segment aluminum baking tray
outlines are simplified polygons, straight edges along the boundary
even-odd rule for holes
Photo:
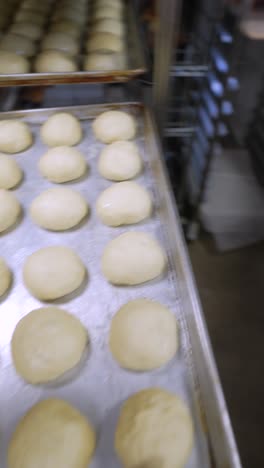
[[[136,14],[133,5],[127,1],[125,15],[127,28],[126,35],[126,68],[122,70],[104,71],[81,71],[62,73],[38,73],[16,74],[0,74],[0,86],[24,86],[64,84],[77,83],[99,83],[126,82],[146,72],[147,69],[142,44],[141,44],[139,27],[137,23]],[[79,60],[80,64],[83,58],[80,54]]]
[[[6,453],[8,441],[20,417],[37,401],[50,396],[63,398],[71,402],[90,418],[97,430],[98,442],[91,468],[112,468],[120,466],[113,449],[114,431],[120,405],[128,396],[141,389],[152,386],[160,386],[179,394],[188,404],[192,412],[195,428],[195,444],[186,468],[239,468],[240,464],[237,450],[209,342],[179,223],[178,217],[152,120],[150,112],[139,103],[117,104],[63,108],[80,118],[85,136],[78,146],[83,152],[91,168],[85,178],[69,185],[82,193],[91,205],[90,218],[78,228],[67,232],[59,233],[48,232],[33,224],[28,214],[28,209],[35,196],[52,185],[40,176],[37,167],[38,159],[47,149],[39,139],[39,127],[56,109],[10,112],[1,114],[1,119],[18,118],[29,123],[35,138],[32,148],[14,157],[25,172],[24,182],[14,191],[24,209],[23,219],[13,230],[0,236],[0,255],[4,257],[14,272],[14,282],[10,291],[0,304],[0,445],[1,467],[6,468]],[[91,353],[85,365],[74,379],[61,386],[34,386],[27,384],[17,375],[13,366],[10,351],[11,336],[19,319],[33,309],[43,304],[31,296],[24,286],[22,280],[22,268],[26,257],[39,248],[59,244],[71,246],[80,255],[88,270],[88,281],[85,287],[65,303],[63,299],[55,302],[79,317],[89,331],[91,342]],[[136,141],[141,151],[144,162],[144,171],[137,180],[151,191],[155,206],[152,218],[138,225],[116,228],[105,227],[97,218],[95,211],[95,202],[99,194],[112,183],[100,177],[97,168],[98,155],[103,145],[94,139],[91,129],[91,122],[99,113],[111,109],[120,109],[130,112],[138,121],[139,129]],[[108,334],[111,318],[120,306],[130,300],[141,296],[157,300],[168,306],[176,315],[180,328],[181,346],[177,356],[166,366],[156,371],[139,373],[123,370],[114,361],[108,349]],[[168,273],[161,279],[133,287],[116,287],[109,284],[102,275],[100,269],[100,260],[104,247],[110,239],[127,230],[141,230],[154,234],[166,249],[169,261]]]

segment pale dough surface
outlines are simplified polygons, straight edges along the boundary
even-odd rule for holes
[[[96,202],[96,210],[98,216],[104,224],[115,227],[116,226],[138,223],[149,217],[152,212],[152,200],[150,194],[144,187],[133,181],[124,181],[112,185],[101,193]]]
[[[72,72],[77,71],[77,67],[76,63],[72,57],[65,53],[61,51],[53,50],[47,50],[40,53],[37,57],[34,63],[34,67],[37,72],[42,73],[51,72],[49,73]]]
[[[4,120],[0,121],[0,151],[11,154],[21,152],[25,150],[32,145],[33,141],[32,135],[28,126],[25,122],[20,121],[15,119],[13,120]]]
[[[25,285],[34,296],[41,300],[50,300],[62,297],[76,290],[82,283],[85,277],[85,268],[82,262],[76,253],[70,248],[62,246],[53,246],[44,248],[35,252],[26,259],[23,270],[23,277]]]
[[[95,432],[88,419],[66,401],[58,399],[46,399],[34,405],[24,416],[18,423],[9,443],[8,452],[8,468],[87,468],[94,452],[96,443],[96,437]]]
[[[189,409],[183,401],[176,395],[165,390],[157,388],[148,388],[137,393],[128,398],[122,407],[117,425],[115,437],[115,445],[116,451],[123,465],[127,467],[166,468],[183,468],[188,460],[193,444],[193,424]]]
[[[145,232],[135,231],[131,231],[120,235],[108,243],[103,253],[102,260],[102,270],[104,275],[110,283],[118,285],[134,285],[146,282],[151,280],[163,273],[167,264],[167,260],[165,252],[155,238]]]
[[[10,270],[5,261],[1,256],[0,259],[0,297],[5,294],[5,293],[8,289],[10,286],[12,278],[12,275]]]
[[[79,121],[76,117],[69,113],[64,112],[61,112],[51,115],[47,120],[42,126],[40,132],[42,141],[49,146],[60,146],[62,145],[73,146],[77,144],[81,141],[82,137],[82,129],[81,125]]]
[[[137,176],[141,172],[143,164],[142,165],[142,160],[137,147],[134,142],[124,141],[116,141],[104,147],[100,154],[98,165],[99,172],[104,178],[115,181],[122,181],[131,179]]]
[[[8,229],[16,223],[21,212],[21,207],[17,199],[13,193],[4,189],[0,189],[0,233]]]
[[[80,34],[80,29],[78,25],[73,21],[69,20],[59,20],[58,22],[54,23],[51,27],[51,31],[57,32],[61,32],[71,36],[77,39],[79,38]]]
[[[57,183],[62,183],[77,179],[84,175],[87,170],[87,165],[83,155],[80,151],[75,148],[66,146],[60,146],[49,149],[40,159],[38,166],[40,171],[42,175],[51,181]]]
[[[119,20],[122,18],[122,12],[120,8],[120,10],[111,5],[100,5],[102,6],[98,6],[94,12],[94,16],[95,20],[103,19],[107,18]]]
[[[123,68],[124,62],[124,56],[121,54],[112,52],[108,53],[93,52],[84,57],[83,68],[85,70],[100,70],[98,71],[107,70],[117,70]]]
[[[17,372],[28,382],[34,384],[49,382],[61,376],[66,372],[75,367],[80,361],[88,343],[88,335],[86,329],[78,319],[64,310],[52,306],[50,307],[45,307],[34,310],[21,319],[16,327],[12,337],[11,345],[13,361]]]
[[[114,34],[120,37],[123,37],[125,30],[125,24],[121,21],[115,19],[109,18],[105,18],[96,22],[93,28],[93,31],[98,32],[105,32],[109,33]]]
[[[122,52],[124,48],[124,42],[122,38],[114,34],[105,32],[95,32],[95,33],[91,35],[86,44],[86,48],[87,52],[93,52],[102,50],[103,51]]]
[[[35,54],[36,50],[36,48],[35,44],[30,38],[23,36],[19,34],[11,33],[7,33],[9,34],[4,35],[2,39],[0,41],[0,49],[15,53],[19,55],[22,55],[26,57],[31,57]]]
[[[83,218],[88,214],[88,205],[86,201],[80,193],[68,187],[54,187],[43,192],[34,199],[30,207],[30,214],[34,222],[45,229],[56,231],[63,231],[72,228],[80,223]]]
[[[133,117],[127,113],[122,111],[106,111],[98,116],[94,121],[92,125],[93,131],[97,139],[102,142],[107,144],[119,140],[129,140],[134,138],[136,134],[136,123]]]
[[[13,159],[9,156],[2,153],[0,153],[0,189],[9,189],[15,187],[22,180],[23,174],[22,170],[20,168],[14,159]]]
[[[79,47],[78,43],[75,38],[74,38],[70,35],[60,32],[56,31],[58,32],[51,32],[45,36],[45,37],[42,42],[41,46],[42,50],[58,50],[72,55],[76,55],[78,52]]]
[[[30,23],[26,22],[23,22],[19,23],[15,23],[11,26],[10,31],[10,32],[24,36],[29,38],[33,40],[39,40],[42,35],[42,29],[40,26]]]
[[[167,307],[157,302],[146,299],[137,299],[129,302],[120,308],[113,318],[111,324],[109,339],[109,346],[113,356],[122,367],[132,370],[139,371],[145,371],[157,368],[165,364],[171,360],[177,352],[178,346],[178,329],[176,320],[174,316]]]
[[[9,52],[0,50],[0,74],[22,74],[29,73],[30,69],[30,64],[27,58],[18,55],[12,52]]]
[[[21,9],[20,9],[16,15],[15,20],[17,23],[22,22],[28,22],[41,26],[43,26],[46,20],[46,16],[43,14],[39,12],[32,11]]]

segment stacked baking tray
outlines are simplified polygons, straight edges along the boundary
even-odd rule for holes
[[[61,233],[47,232],[33,225],[28,215],[29,205],[35,196],[51,185],[40,176],[37,169],[38,158],[46,151],[39,138],[40,125],[52,114],[60,109],[14,112],[2,114],[1,119],[21,119],[29,124],[34,136],[34,146],[15,157],[24,171],[24,181],[15,192],[24,210],[23,220],[12,231],[0,236],[0,255],[7,259],[14,275],[14,282],[10,292],[0,304],[0,359],[1,364],[0,395],[0,438],[1,467],[6,468],[6,451],[9,438],[20,417],[37,401],[50,396],[66,399],[88,416],[96,428],[98,439],[95,455],[91,466],[95,468],[106,467],[113,468],[119,466],[113,448],[113,439],[117,417],[121,402],[134,392],[147,387],[162,387],[178,394],[186,401],[192,413],[195,431],[194,447],[186,468],[210,468],[214,467],[239,468],[240,464],[224,400],[219,382],[183,241],[177,214],[156,137],[151,115],[141,104],[127,104],[74,107],[65,109],[80,119],[85,137],[79,145],[91,169],[85,178],[74,184],[90,204],[91,212],[89,219],[77,229]],[[22,282],[22,270],[25,259],[39,247],[62,244],[74,248],[86,266],[89,273],[88,285],[66,303],[61,302],[65,308],[78,316],[89,331],[91,343],[91,353],[79,375],[62,386],[46,387],[28,385],[19,378],[13,367],[10,350],[10,338],[19,319],[33,309],[40,306],[40,302],[29,295]],[[95,202],[98,196],[111,183],[100,177],[97,169],[98,155],[103,145],[94,139],[91,129],[91,122],[98,114],[111,109],[119,109],[133,114],[138,124],[138,134],[136,140],[144,161],[144,170],[138,179],[152,194],[154,202],[154,214],[149,220],[137,226],[113,228],[102,225],[95,213]],[[168,365],[154,372],[134,373],[122,369],[112,360],[108,347],[108,331],[112,316],[122,304],[137,297],[145,297],[160,301],[169,307],[175,315],[179,323],[181,344],[179,353]],[[118,287],[108,284],[101,274],[100,261],[104,245],[125,230],[137,230],[152,233],[165,248],[169,262],[168,270],[163,278],[137,287]]]

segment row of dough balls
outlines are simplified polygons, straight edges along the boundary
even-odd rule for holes
[[[189,458],[193,445],[194,431],[193,424],[189,409],[183,400],[178,396],[161,388],[147,388],[136,393],[128,398],[121,407],[115,431],[114,445],[116,453],[124,467],[166,467],[183,468]],[[53,466],[57,468],[79,468],[88,467],[95,452],[97,440],[96,432],[90,420],[67,401],[60,399],[51,398],[41,401],[34,405],[22,418],[11,437],[8,448],[8,468],[26,468],[30,466]]]

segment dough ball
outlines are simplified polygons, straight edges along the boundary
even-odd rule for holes
[[[60,9],[56,12],[55,13],[52,18],[52,22],[65,21],[73,20],[73,21],[79,25],[79,28],[85,23],[86,19],[86,13],[75,9],[69,6],[66,6],[62,9]]]
[[[137,231],[131,231],[122,234],[109,242],[104,251],[102,258],[102,269],[104,276],[108,279],[110,283],[118,285],[134,285],[146,282],[151,280],[163,273],[167,264],[166,254],[160,245],[153,237],[146,233]]]
[[[116,181],[122,181],[134,178],[141,172],[142,168],[142,162],[137,146],[133,142],[125,141],[117,141],[113,143],[104,147],[100,154],[98,166],[99,173],[105,178],[109,180]]]
[[[10,192],[4,189],[0,189],[0,233],[8,229],[16,223],[21,212],[21,207],[15,196]]]
[[[39,12],[38,12],[31,10],[25,10],[23,9],[18,11],[18,12],[15,16],[15,22],[19,23],[20,22],[27,22],[35,24],[39,26],[43,26],[46,20],[46,16]]]
[[[43,2],[40,3],[39,1],[35,0],[24,0],[22,6],[24,11],[25,10],[33,10],[40,13],[44,13],[45,14],[50,8],[50,3],[49,1]]]
[[[67,247],[61,246],[53,246],[40,249],[28,257],[24,265],[23,274],[24,282],[29,291],[37,298],[41,300],[51,300],[59,298],[71,293],[81,286],[84,280],[86,270],[81,260],[73,250]]]
[[[49,146],[59,146],[64,145],[69,146],[73,146],[77,144],[81,141],[82,137],[82,128],[80,123],[76,117],[71,114],[64,112],[61,112],[51,115],[47,120],[42,126],[40,131],[42,142]]]
[[[68,371],[72,369],[80,362],[88,343],[88,335],[86,329],[77,318],[65,311],[56,307],[50,307],[35,309],[19,321],[14,331],[11,343],[13,361],[17,372],[28,382],[32,384],[37,384],[51,381],[60,377]]]
[[[150,388],[141,391],[133,395],[124,403],[120,413],[115,436],[115,449],[123,465],[127,467],[176,468],[183,468],[188,460],[193,444],[193,424],[189,409],[183,401],[177,396],[165,390],[157,388]]]
[[[118,140],[129,140],[134,138],[136,134],[136,123],[133,117],[125,112],[119,111],[106,111],[98,116],[94,121],[92,125],[93,131],[95,135],[98,140],[104,143],[111,143]]]
[[[148,191],[146,189],[135,182],[129,181],[114,184],[102,192],[96,203],[96,208],[97,214],[103,223],[109,226],[114,226],[112,227],[123,225],[137,223],[149,217],[152,211],[152,201]]]
[[[79,224],[83,218],[88,214],[88,205],[85,199],[77,191],[64,187],[54,187],[56,188],[51,188],[43,192],[34,199],[30,207],[30,214],[34,222],[45,229],[56,231],[63,231],[71,228]]]
[[[61,20],[57,22],[52,24],[51,28],[51,32],[58,32],[66,34],[73,37],[73,38],[78,39],[80,36],[80,28],[75,22],[68,20]]]
[[[116,19],[109,18],[105,18],[96,22],[93,28],[93,32],[108,33],[114,34],[120,37],[123,37],[125,31],[125,27],[124,23]]]
[[[8,52],[6,51],[0,50],[0,74],[22,74],[29,73],[30,69],[30,64],[28,60],[24,57],[18,55],[12,52]]]
[[[4,295],[9,288],[11,284],[12,276],[11,272],[3,258],[0,257],[0,297]],[[1,208],[0,210],[1,212]]]
[[[42,175],[48,179],[52,182],[58,183],[62,183],[77,179],[84,175],[87,170],[87,165],[83,155],[80,151],[75,148],[71,147],[64,146],[60,146],[49,149],[40,159],[39,162],[39,169]]]
[[[40,26],[30,23],[20,22],[22,23],[15,23],[11,26],[10,31],[12,33],[21,35],[35,41],[39,39],[42,35],[42,29]]]
[[[9,189],[15,187],[22,180],[23,174],[23,173],[14,159],[2,153],[0,153],[0,189]]]
[[[36,50],[35,44],[32,40],[25,36],[11,33],[7,33],[9,34],[4,35],[0,41],[0,49],[3,50],[10,52],[13,52],[19,55],[22,55],[26,57],[31,57],[35,54]]]
[[[116,35],[115,34],[107,33],[101,33],[97,32],[99,33],[94,33],[89,39],[86,44],[86,48],[87,52],[102,51],[122,52],[124,48],[124,43],[122,39]]]
[[[34,64],[34,68],[36,72],[41,73],[55,73],[70,72],[74,72],[78,69],[75,61],[67,54],[60,51],[52,50],[48,50],[40,53],[37,57]]]
[[[42,50],[58,50],[68,54],[75,55],[78,53],[79,47],[78,42],[70,35],[65,34],[61,32],[50,32],[43,40],[41,46]]]
[[[123,68],[124,62],[124,58],[121,54],[113,52],[109,53],[94,52],[84,57],[83,69],[88,71],[93,70],[103,71],[112,70],[118,70]]]
[[[178,336],[177,323],[175,318],[168,308],[157,302],[145,299],[136,299],[125,304],[115,315],[111,324],[109,340],[109,346],[113,356],[120,365],[125,368],[137,371],[145,371],[157,368],[165,364],[171,360],[177,352],[178,346]]]
[[[122,13],[123,9],[123,2],[121,1],[120,1],[101,0],[96,2],[96,10],[108,8],[115,9]]]
[[[107,5],[96,8],[93,15],[95,20],[98,20],[107,18],[119,20],[122,19],[122,10],[119,10],[111,5],[107,6]]]
[[[25,150],[32,145],[33,141],[32,135],[29,128],[27,124],[19,120],[0,120],[0,151],[11,154],[21,152]]]
[[[96,443],[96,435],[88,419],[66,401],[58,399],[46,399],[35,404],[24,416],[19,422],[10,440],[8,450],[8,468],[46,468],[50,467],[63,468],[82,468],[87,467],[94,452]]]

